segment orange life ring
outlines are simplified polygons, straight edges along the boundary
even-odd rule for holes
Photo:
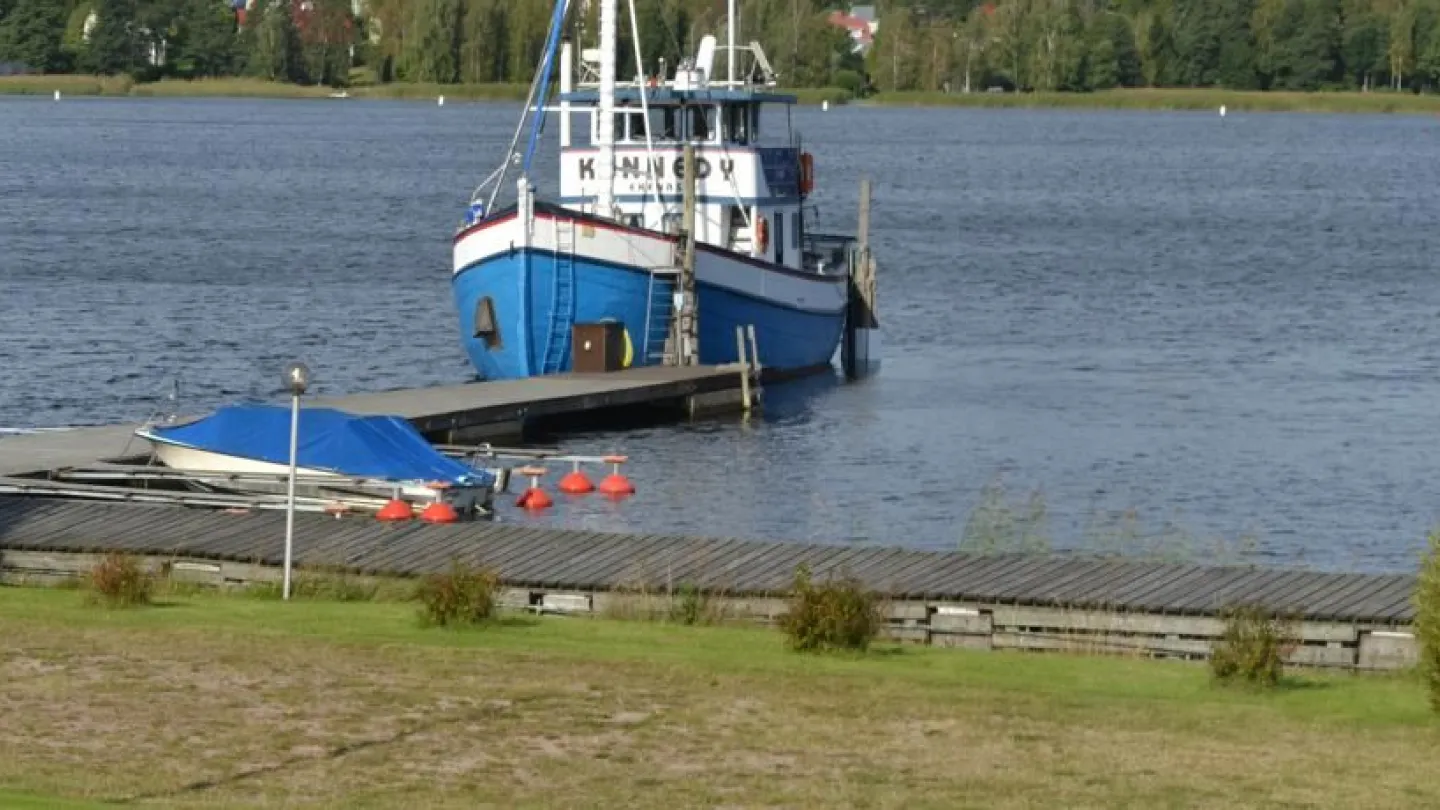
[[[802,153],[800,156],[800,172],[799,187],[801,195],[807,195],[814,189],[814,165],[813,156],[809,153]]]
[[[768,227],[766,219],[762,216],[757,215],[755,222],[756,238],[756,243],[759,253],[765,253],[768,248]]]

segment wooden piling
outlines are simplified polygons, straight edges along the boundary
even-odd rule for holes
[[[869,237],[871,210],[871,180],[867,177],[861,181],[857,243],[850,260],[845,327],[842,343],[842,364],[847,378],[855,379],[868,373],[871,362],[869,341],[870,331],[878,328],[876,309],[875,261],[871,252]]]
[[[677,365],[692,366],[699,364],[698,325],[698,309],[696,299],[695,264],[697,187],[696,157],[694,144],[687,142],[684,147],[683,156],[684,187],[681,248],[683,252],[680,265],[679,285],[680,305],[677,314]]]
[[[752,401],[750,389],[752,369],[751,363],[747,357],[747,347],[744,327],[736,325],[737,358],[741,367],[740,373],[743,408],[747,414],[752,408]]]

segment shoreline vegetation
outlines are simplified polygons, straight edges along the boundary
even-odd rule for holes
[[[1122,657],[940,649],[883,643],[865,653],[796,654],[773,629],[641,620],[504,615],[479,628],[425,627],[412,604],[375,595],[279,599],[270,591],[218,593],[174,585],[150,604],[127,609],[96,607],[73,589],[0,586],[0,622],[7,630],[5,715],[0,744],[0,804],[21,807],[113,806],[113,802],[232,806],[289,801],[308,805],[572,807],[580,803],[661,807],[712,805],[912,806],[1029,807],[1038,802],[1077,807],[1228,806],[1433,807],[1440,799],[1432,765],[1440,746],[1419,680],[1413,673],[1356,676],[1299,670],[1267,690],[1217,684],[1201,665]]]
[[[886,92],[858,99],[842,88],[786,88],[781,91],[795,95],[801,104],[907,108],[1066,109],[1190,111],[1264,112],[1392,114],[1440,114],[1440,95],[1382,91],[1246,91],[1206,88],[1131,88],[1086,92],[982,93]],[[443,96],[446,101],[524,101],[529,85],[500,83],[486,84],[389,83],[354,85],[344,89],[247,78],[231,78],[137,82],[125,76],[117,77],[61,74],[0,76],[0,96],[51,96],[55,92],[75,97],[316,99],[341,95],[346,99],[435,100]]]

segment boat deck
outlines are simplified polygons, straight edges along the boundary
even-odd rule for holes
[[[305,404],[327,406],[362,414],[388,414],[406,417],[432,441],[459,443],[497,437],[522,435],[525,427],[538,421],[564,428],[564,420],[604,411],[614,412],[643,407],[690,415],[711,411],[741,410],[741,366],[697,366],[693,367],[645,367],[603,374],[568,374],[507,381],[497,381],[312,399]],[[138,425],[114,425],[30,434],[0,436],[0,476],[32,475],[55,469],[127,460],[148,453],[148,444],[132,435]]]

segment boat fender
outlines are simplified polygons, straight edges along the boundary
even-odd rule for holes
[[[814,188],[814,162],[812,153],[805,152],[800,155],[800,173],[799,190],[802,195],[808,195]]]
[[[768,248],[768,224],[766,219],[762,215],[757,215],[755,220],[756,240],[756,246],[759,254],[763,254],[767,252]]]

